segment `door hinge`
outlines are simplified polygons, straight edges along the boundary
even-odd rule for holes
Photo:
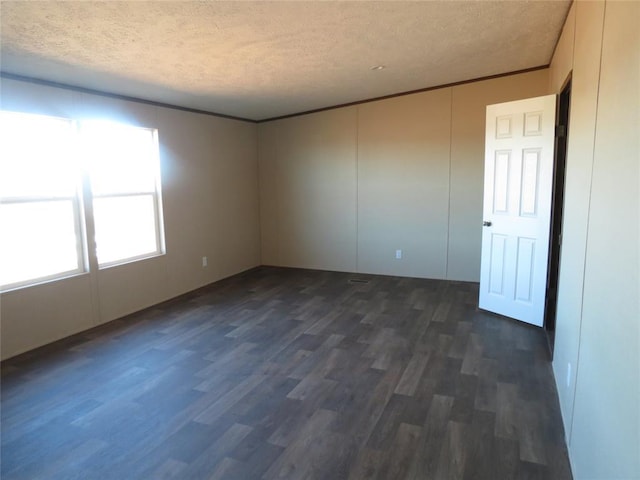
[[[555,128],[555,137],[557,138],[566,137],[567,131],[566,126],[564,125],[557,125]]]

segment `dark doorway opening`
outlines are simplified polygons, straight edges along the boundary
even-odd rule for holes
[[[569,79],[561,91],[558,104],[556,132],[552,206],[549,257],[544,327],[546,332],[551,356],[553,359],[555,336],[557,301],[560,259],[562,239],[562,225],[564,198],[566,163],[571,91],[571,79]]]

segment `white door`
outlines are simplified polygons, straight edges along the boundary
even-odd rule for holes
[[[488,106],[486,114],[485,167],[480,291],[478,307],[538,326],[543,326],[545,304],[553,175],[556,95],[540,97]]]

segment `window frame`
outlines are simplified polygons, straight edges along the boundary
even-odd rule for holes
[[[87,161],[83,162],[84,172],[84,187],[91,205],[91,220],[93,227],[93,248],[96,264],[100,270],[165,255],[166,251],[162,201],[161,162],[159,150],[159,140],[158,129],[122,123],[118,123],[118,127],[132,128],[150,131],[152,138],[152,154],[154,158],[153,179],[154,190],[150,192],[123,192],[107,194],[94,194],[91,185],[91,178]],[[95,217],[93,213],[93,200],[101,198],[114,198],[135,197],[137,196],[151,196],[153,201],[155,240],[156,247],[155,251],[111,261],[100,263],[98,258],[95,234]],[[82,122],[79,122],[78,136],[82,136]]]
[[[89,273],[87,249],[87,237],[83,212],[84,212],[82,195],[78,194],[73,197],[64,197],[60,196],[56,197],[38,196],[13,197],[0,199],[0,204],[16,204],[39,203],[64,202],[71,202],[75,236],[75,244],[77,264],[77,268],[50,274],[16,282],[0,285],[0,292],[6,292],[26,287],[38,285],[61,279],[68,278]]]
[[[88,165],[89,161],[79,147],[85,143],[82,137],[82,125],[86,120],[43,114],[0,109],[0,113],[14,115],[59,119],[69,123],[72,138],[71,142],[70,155],[77,156],[78,176],[73,196],[30,195],[20,196],[2,197],[0,191],[0,204],[15,204],[65,202],[71,202],[75,240],[77,268],[65,271],[0,285],[0,294],[91,273],[93,264],[97,271],[117,266],[166,255],[166,247],[162,195],[161,164],[158,129],[118,122],[118,126],[125,128],[132,128],[148,130],[152,136],[151,146],[153,158],[153,192],[133,192],[93,195]],[[94,198],[136,197],[134,196],[150,196],[153,204],[153,216],[155,240],[155,251],[103,263],[98,262],[93,205]]]
[[[6,292],[85,274],[89,273],[89,263],[87,235],[83,177],[79,171],[75,183],[74,196],[31,195],[3,197],[0,191],[0,205],[61,202],[71,202],[75,237],[75,245],[77,268],[19,281],[0,285],[0,292]],[[8,110],[0,110],[2,114],[25,117],[38,117],[56,120],[61,120],[68,124],[72,141],[70,147],[69,155],[76,155],[76,137],[78,129],[78,122],[71,118],[49,115]]]

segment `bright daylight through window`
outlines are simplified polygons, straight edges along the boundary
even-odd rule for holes
[[[156,132],[150,129],[125,126],[110,122],[82,122],[80,129],[83,145],[83,152],[89,172],[97,249],[98,262],[102,266],[144,257],[162,252],[161,217],[159,197],[159,168]]]
[[[100,267],[110,266],[164,253],[157,130],[97,121],[75,121],[68,119],[0,111],[0,288],[5,289],[28,285],[87,271],[90,257],[95,254]],[[85,225],[94,225],[96,252],[89,251]],[[91,214],[94,222],[86,222]]]

